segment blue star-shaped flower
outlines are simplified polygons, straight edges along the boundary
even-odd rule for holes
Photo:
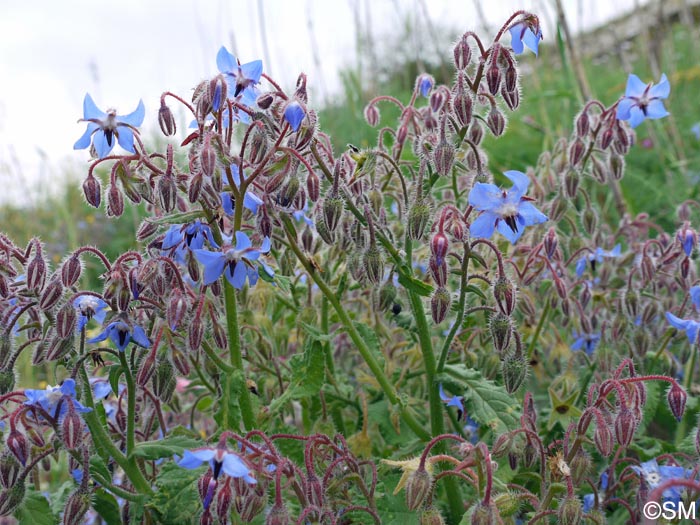
[[[115,109],[108,109],[107,113],[98,108],[89,94],[86,94],[83,105],[84,117],[80,120],[88,122],[87,130],[74,145],[74,149],[85,149],[92,143],[100,159],[106,156],[113,150],[116,138],[120,146],[127,151],[134,153],[134,145],[133,128],[139,127],[143,122],[145,114],[145,108],[141,100],[135,111],[125,116],[118,116]]]
[[[537,57],[538,53],[538,45],[542,38],[542,33],[540,29],[536,28],[537,33],[535,33],[530,25],[527,22],[523,21],[517,23],[509,28],[512,38],[511,44],[513,51],[516,55],[522,54],[524,50],[524,45],[526,46],[534,52]]]
[[[233,478],[241,478],[248,483],[253,484],[257,483],[256,479],[251,475],[251,471],[242,458],[238,454],[219,448],[207,447],[204,447],[192,450],[185,450],[182,458],[178,463],[179,466],[189,469],[195,469],[199,467],[204,463],[208,463],[212,471],[214,479],[217,479],[222,472]]]
[[[457,408],[459,414],[464,413],[464,408],[462,400],[462,397],[458,396],[448,396],[444,391],[443,386],[441,383],[439,386],[439,393],[441,400],[447,404],[447,406],[453,406]]]
[[[77,298],[72,302],[77,311],[78,315],[76,326],[76,329],[79,333],[83,329],[90,319],[94,319],[101,324],[103,323],[107,312],[108,304],[100,298],[88,295],[84,295]]]
[[[120,352],[124,352],[126,348],[131,341],[144,348],[149,348],[151,344],[144,330],[140,327],[136,325],[130,325],[123,321],[119,320],[111,323],[97,336],[88,340],[87,343],[94,343],[103,341],[109,338],[115,343]]]
[[[601,337],[600,333],[579,333],[575,330],[573,333],[575,340],[571,347],[571,351],[578,351],[583,349],[587,355],[591,356],[595,350],[600,341]]]
[[[246,90],[254,92],[253,86],[259,83],[262,74],[263,64],[261,60],[257,60],[241,65],[240,65],[235,56],[222,46],[218,52],[216,60],[219,71],[224,74],[228,85],[229,92],[233,94],[233,97],[237,97]]]
[[[503,191],[493,184],[477,182],[469,193],[469,205],[482,212],[470,227],[471,236],[483,238],[490,238],[496,229],[513,244],[521,237],[525,227],[544,222],[549,219],[531,203],[531,198],[524,196],[530,181],[526,175],[518,171],[508,171],[503,174],[513,182],[513,187],[507,191]]]
[[[602,264],[604,258],[616,258],[620,256],[621,252],[621,245],[617,244],[611,251],[607,251],[599,247],[593,253],[583,256],[577,261],[576,268],[576,275],[580,278],[583,274],[586,268],[586,264],[590,263],[592,271],[595,271],[597,264]]]
[[[662,100],[667,98],[670,93],[670,85],[665,74],[662,74],[661,78],[658,84],[654,85],[653,83],[645,84],[635,74],[630,74],[628,78],[625,94],[618,104],[617,111],[617,119],[628,121],[633,128],[639,125],[645,118],[656,119],[669,115],[663,104]]]
[[[23,392],[27,399],[24,404],[27,405],[40,407],[53,417],[57,415],[59,419],[63,416],[68,409],[68,404],[65,400],[70,399],[77,413],[84,413],[89,412],[93,409],[84,406],[76,399],[75,382],[71,377],[63,381],[63,385],[54,387],[50,386],[43,390],[27,389]],[[56,410],[61,400],[65,401],[61,405],[59,414],[56,414]]]
[[[246,191],[243,200],[243,206],[248,209],[254,214],[257,214],[259,206],[263,204],[262,199],[250,191]],[[228,192],[224,192],[220,194],[222,201],[222,208],[227,215],[233,215],[234,211],[234,205],[231,194]],[[231,164],[230,168],[232,173],[233,180],[236,187],[240,187],[240,172],[237,164]],[[226,180],[225,174],[223,179]]]
[[[688,479],[692,473],[684,468],[679,466],[659,466],[656,459],[641,463],[639,466],[631,467],[640,477],[651,491],[666,481],[673,479]],[[670,487],[663,492],[663,497],[665,501],[672,501],[679,502],[683,488],[682,487]]]
[[[197,219],[191,223],[184,225],[172,225],[168,230],[162,242],[161,248],[163,255],[171,255],[178,263],[185,264],[186,260],[185,257],[187,249],[201,249],[204,245],[206,239],[213,248],[219,248],[213,237],[210,227]]]
[[[700,329],[700,323],[692,319],[684,320],[679,318],[669,312],[666,312],[666,319],[674,328],[685,331],[691,345],[697,341],[698,332]]]
[[[236,245],[222,252],[213,252],[203,249],[193,251],[198,261],[204,265],[203,284],[209,285],[218,279],[224,273],[227,280],[237,289],[241,289],[248,278],[252,287],[257,281],[258,276],[257,269],[253,267],[253,261],[257,261],[261,254],[269,252],[270,248],[270,239],[266,237],[259,249],[254,248],[248,236],[239,230],[235,233]]]

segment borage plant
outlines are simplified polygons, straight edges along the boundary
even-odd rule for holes
[[[371,126],[380,125],[379,105],[392,104],[401,109],[398,123],[382,127],[372,148],[335,153],[308,101],[305,74],[288,94],[255,61],[242,64],[223,47],[215,60],[221,73],[197,86],[191,101],[164,92],[157,120],[166,137],[178,135],[171,102],[182,105],[195,119],[184,137],[153,153],[137,132],[145,117],[144,104],[126,116],[102,110],[86,94],[83,119],[88,126],[75,148],[91,148],[92,158],[82,187],[88,203],[120,217],[127,201],[144,204],[149,214],[135,234],[140,247],[111,260],[95,246],[80,247],[51,269],[38,238],[23,248],[0,236],[0,385],[5,446],[0,458],[0,515],[14,514],[25,523],[98,523],[325,523],[594,523],[639,521],[648,502],[662,502],[672,511],[695,499],[700,486],[687,397],[696,371],[700,301],[694,258],[698,240],[689,218],[694,201],[679,206],[679,232],[668,234],[645,215],[628,216],[619,183],[633,140],[631,127],[664,115],[669,81],[646,85],[631,74],[625,95],[609,106],[593,99],[575,117],[572,135],[541,156],[535,168],[511,165],[504,178],[490,172],[482,140],[505,133],[507,112],[517,110],[521,98],[517,57],[527,46],[536,54],[542,36],[537,16],[520,10],[508,19],[488,47],[474,32],[466,32],[454,46],[455,81],[442,86],[420,74],[408,104],[388,95],[371,100],[364,113]],[[27,348],[34,365],[49,364],[57,387],[16,389],[15,364]],[[87,255],[103,267],[101,291],[81,289],[81,275]]]

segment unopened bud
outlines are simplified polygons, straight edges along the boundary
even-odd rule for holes
[[[440,511],[436,508],[432,506],[420,511],[419,520],[420,525],[444,525],[445,522]]]
[[[370,244],[364,254],[363,262],[366,278],[373,284],[378,284],[383,277],[384,271],[384,261],[380,250],[375,244]]]
[[[579,499],[574,496],[566,497],[561,503],[557,515],[557,522],[561,525],[579,525],[583,514],[582,505]]]
[[[84,195],[88,204],[96,208],[99,208],[101,200],[101,187],[99,182],[93,175],[89,175],[84,181],[82,186]]]
[[[331,194],[327,196],[323,202],[323,213],[325,221],[325,224],[329,231],[333,232],[337,227],[343,214],[344,206],[343,198],[336,194],[336,195]]]
[[[43,311],[47,311],[54,307],[63,294],[63,286],[58,278],[56,278],[51,280],[47,286],[44,289],[40,297],[39,306]]]
[[[551,221],[558,222],[563,216],[566,212],[568,207],[568,199],[563,195],[559,195],[554,198],[551,204],[550,211],[548,215]]]
[[[527,377],[528,369],[528,365],[523,355],[519,353],[511,353],[505,357],[502,363],[502,370],[504,385],[508,393],[513,394],[521,387]]]
[[[257,97],[256,103],[259,108],[263,110],[267,110],[273,103],[275,98],[273,93],[268,92],[261,95]]]
[[[375,127],[379,124],[380,116],[379,110],[375,104],[370,103],[365,107],[364,111],[364,115],[365,119],[370,126]]]
[[[585,110],[576,117],[575,124],[576,132],[579,138],[584,138],[588,133],[590,129],[590,119],[587,112]]]
[[[554,228],[551,227],[545,236],[543,244],[544,244],[545,252],[550,260],[554,257],[558,247],[558,237]]]
[[[627,406],[623,405],[620,409],[615,419],[614,425],[616,441],[622,446],[626,447],[630,445],[633,439],[637,426],[637,422],[631,410]]]
[[[233,491],[231,487],[230,478],[224,482],[222,487],[217,491],[215,499],[215,505],[216,513],[221,523],[227,523],[229,513],[233,499]]]
[[[580,176],[578,172],[573,169],[568,169],[564,177],[564,187],[567,197],[571,199],[575,198],[579,187],[580,181]]]
[[[187,300],[177,288],[171,295],[168,302],[166,314],[168,325],[172,331],[176,331],[186,314],[188,309]]]
[[[207,176],[211,176],[215,173],[217,166],[217,156],[214,147],[210,144],[209,140],[205,140],[205,141],[201,148],[199,155],[199,160],[202,173]]]
[[[159,361],[152,381],[154,394],[165,403],[169,402],[175,389],[175,379],[172,365],[168,359],[163,358]]]
[[[85,522],[83,520],[90,507],[90,496],[79,489],[68,497],[64,510],[63,517],[63,525],[79,525]],[[83,475],[87,475],[85,472]]]
[[[494,60],[491,65],[487,70],[486,75],[486,80],[489,90],[492,95],[496,95],[499,91],[502,77],[500,69]]]
[[[459,123],[463,127],[465,127],[472,123],[473,111],[473,98],[465,91],[459,91],[454,97],[452,103],[453,107],[453,111]]]
[[[501,520],[498,511],[493,503],[487,504],[481,501],[474,507],[471,519],[471,525],[495,525],[501,522]]]
[[[435,290],[431,299],[431,312],[433,321],[437,324],[441,323],[446,317],[452,302],[450,293],[446,288],[441,286]]]
[[[614,440],[612,432],[609,426],[603,417],[599,416],[596,421],[596,428],[594,434],[594,442],[597,449],[602,456],[607,457],[612,453],[614,446]]]
[[[6,441],[7,446],[9,450],[15,457],[21,465],[26,466],[26,463],[29,456],[29,445],[25,436],[15,429],[12,429]]]
[[[72,334],[75,329],[77,320],[77,314],[74,306],[67,302],[58,312],[56,318],[56,332],[59,338],[65,338]]]
[[[320,181],[318,175],[313,171],[308,174],[306,181],[307,193],[310,201],[315,202],[319,199],[320,193]]]
[[[21,472],[22,468],[15,456],[6,449],[0,455],[0,482],[3,488],[8,489],[14,486],[18,479]]]
[[[502,135],[505,129],[506,123],[505,117],[501,111],[499,111],[496,106],[492,107],[487,116],[486,123],[493,135],[497,137]]]
[[[46,278],[47,270],[46,262],[43,257],[40,243],[35,240],[35,252],[34,256],[27,265],[26,274],[26,285],[29,290],[38,294],[43,289]]]
[[[504,86],[501,90],[501,95],[506,104],[511,111],[513,111],[519,107],[520,101],[520,93],[517,88],[511,91],[506,90]]]
[[[158,122],[161,130],[165,136],[173,136],[176,132],[176,122],[172,110],[166,105],[164,101],[161,101],[161,104],[158,115]]]
[[[584,155],[586,151],[585,143],[578,137],[571,145],[569,149],[569,161],[572,167],[580,167]]]
[[[82,266],[79,257],[76,255],[71,255],[63,264],[61,268],[61,279],[64,286],[69,287],[73,286],[78,280],[82,271]]]
[[[72,401],[68,400],[64,401],[64,402],[68,403],[68,409],[61,423],[61,434],[64,443],[69,450],[75,450],[82,444],[84,433],[84,425],[82,420],[74,408]]]
[[[436,284],[440,287],[444,287],[447,282],[447,265],[443,260],[443,264],[439,264],[434,256],[429,259],[429,269],[432,276]]]
[[[625,161],[623,157],[619,155],[612,154],[609,161],[610,165],[610,173],[613,179],[618,181],[622,179],[624,175]]]
[[[459,70],[463,70],[467,68],[471,60],[471,49],[468,42],[468,38],[465,34],[458,42],[455,46],[453,50],[453,55],[455,67]]]
[[[468,137],[471,142],[475,145],[479,145],[483,139],[484,133],[483,127],[477,119],[472,120],[472,121],[468,131]]]
[[[420,468],[409,476],[406,486],[406,501],[409,511],[415,511],[421,506],[432,489],[433,481],[431,474],[424,468]]]
[[[607,183],[607,173],[608,169],[605,164],[594,155],[590,157],[592,164],[592,175],[598,183],[603,184]]]
[[[453,145],[445,140],[442,140],[436,147],[433,153],[433,164],[438,175],[445,176],[450,175],[455,156],[455,149]]]
[[[159,199],[159,203],[161,207],[165,212],[169,212],[173,210],[177,202],[177,187],[174,178],[171,174],[165,174],[158,179],[157,186],[157,194]]]
[[[584,210],[582,217],[582,224],[586,233],[592,236],[595,231],[597,224],[597,216],[595,212],[592,208],[588,207]]]
[[[684,413],[687,399],[687,395],[684,389],[674,382],[668,392],[667,397],[670,409],[675,418],[680,422]]]
[[[506,276],[501,276],[496,279],[493,288],[493,294],[499,309],[505,315],[510,316],[513,312],[516,302],[516,289],[514,284]]]
[[[9,516],[18,508],[24,498],[25,492],[25,486],[23,481],[21,481],[9,488],[0,492],[0,516]]]
[[[515,67],[511,64],[506,68],[505,77],[505,87],[506,91],[511,92],[516,90],[517,82],[517,71]]]
[[[602,150],[607,149],[610,145],[614,137],[614,133],[612,129],[608,128],[603,131],[603,132],[600,136],[600,146]]]
[[[446,235],[442,231],[438,231],[432,238],[430,241],[430,246],[432,255],[435,259],[437,264],[440,265],[444,264],[447,255],[449,250],[450,245],[449,240]]]
[[[490,323],[490,329],[492,336],[495,349],[499,354],[503,354],[508,348],[511,340],[512,328],[512,322],[510,317],[500,312],[499,312],[491,316]]]
[[[411,240],[420,240],[423,236],[430,218],[430,206],[421,200],[417,200],[409,209],[407,221],[408,233]]]

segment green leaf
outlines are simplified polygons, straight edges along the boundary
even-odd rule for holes
[[[123,372],[123,368],[120,364],[110,366],[109,373],[109,382],[113,392],[118,393],[119,391],[119,380]]]
[[[477,295],[481,298],[485,300],[488,300],[486,296],[481,289],[474,285],[470,285],[472,284],[466,286],[466,291],[473,293]]]
[[[218,401],[218,411],[214,414],[214,418],[220,428],[224,428],[229,422],[238,428],[242,417],[239,404],[239,399],[242,389],[246,388],[245,379],[241,370],[236,370],[230,375],[225,375],[222,377],[221,384],[222,389],[229,389],[229,402],[228,406],[223,402],[224,396]]]
[[[271,402],[269,409],[270,413],[275,413],[290,400],[299,399],[318,394],[323,385],[325,376],[325,358],[322,343],[318,340],[309,337],[306,341],[303,353],[294,355],[290,360],[290,367],[292,371],[292,377],[290,386],[286,389],[283,395]]]
[[[421,296],[427,297],[431,295],[433,288],[432,286],[424,282],[414,278],[402,272],[398,272],[398,282],[405,288],[409,291],[413,292]]]
[[[197,480],[202,473],[202,469],[189,470],[179,467],[173,463],[169,463],[163,466],[156,481],[157,490],[151,499],[147,506],[155,510],[160,516],[159,523],[176,523],[182,525],[188,525],[198,523],[202,508],[197,489]]]
[[[375,358],[383,368],[385,363],[385,357],[381,350],[377,336],[374,330],[366,324],[359,322],[354,322],[353,325],[374,355]]]
[[[464,396],[467,413],[480,424],[488,426],[497,436],[518,427],[520,414],[519,413],[520,407],[516,399],[507,392],[504,387],[496,384],[492,381],[484,378],[480,371],[468,368],[464,364],[446,366],[445,369],[449,376],[442,376],[442,381],[456,383],[461,387],[466,388]]]
[[[18,508],[15,515],[20,525],[54,525],[58,523],[58,518],[52,513],[48,500],[41,493],[32,489],[28,489],[24,499]]]
[[[57,488],[51,491],[49,497],[51,510],[53,514],[58,516],[64,509],[66,501],[71,492],[77,487],[74,481],[70,480],[71,481],[66,481]]]
[[[101,457],[97,455],[90,456],[90,469],[91,473],[100,475],[104,480],[108,481],[112,479],[112,475],[109,470],[105,462]]]
[[[156,219],[151,219],[148,221],[159,225],[163,224],[183,224],[191,222],[197,219],[206,218],[206,216],[203,210],[196,210],[187,212],[172,214]]]
[[[299,321],[299,323],[304,330],[307,335],[316,340],[322,342],[328,342],[332,340],[332,336],[323,332],[316,327],[302,321]]]
[[[170,457],[176,454],[181,456],[184,450],[196,448],[202,446],[202,441],[188,436],[171,436],[155,441],[137,443],[131,455],[137,457],[147,460],[156,460],[162,458]]]
[[[92,507],[107,524],[108,525],[120,525],[122,523],[119,506],[114,496],[100,487],[95,492],[92,498]]]

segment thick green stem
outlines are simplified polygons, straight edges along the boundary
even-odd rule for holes
[[[545,323],[549,313],[550,309],[550,301],[546,299],[544,308],[539,320],[538,324],[528,347],[527,354],[528,359],[531,360],[532,359],[535,347]]]
[[[126,448],[126,454],[128,458],[131,455],[135,446],[135,407],[136,401],[134,380],[130,370],[128,362],[126,358],[125,352],[119,352],[119,357],[122,367],[127,385],[127,425]]]

